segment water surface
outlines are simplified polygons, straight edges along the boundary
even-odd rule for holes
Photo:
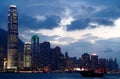
[[[38,74],[28,74],[14,73],[0,73],[0,79],[120,79],[120,74],[107,74],[102,78],[89,78],[83,77],[78,73],[44,73],[40,74],[42,73]]]

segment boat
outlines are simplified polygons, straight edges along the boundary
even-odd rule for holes
[[[79,71],[83,77],[103,77],[105,75],[106,71],[105,67],[102,67],[101,70],[87,70]]]
[[[81,75],[84,77],[102,77],[106,74],[104,73],[97,73],[92,70],[87,70],[89,71],[80,71]]]

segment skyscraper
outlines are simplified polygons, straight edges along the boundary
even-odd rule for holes
[[[91,65],[93,69],[96,68],[98,68],[98,55],[94,54],[92,54],[91,57]]]
[[[33,69],[38,70],[40,65],[39,58],[40,60],[40,54],[39,43],[39,39],[38,35],[33,35],[31,39],[31,47],[32,53],[31,51],[32,55],[32,65]]]
[[[84,53],[83,55],[82,53],[82,67],[85,68],[90,68],[90,55],[88,53]]]
[[[65,68],[65,61],[64,56],[61,51],[61,48],[58,46],[57,46],[54,48],[55,52],[55,58],[56,62],[55,60],[56,68],[56,70],[63,71]]]
[[[24,49],[24,67],[28,68],[32,67],[31,62],[31,42],[25,42]]]
[[[8,48],[7,52],[8,50],[7,55],[7,69],[17,69],[18,65],[18,57],[19,59],[18,54],[18,14],[17,10],[16,5],[10,5],[10,7],[8,13]]]
[[[42,42],[44,43],[40,43],[40,60],[41,68],[43,66],[44,67],[49,65],[51,60],[50,57],[50,43],[48,42]]]

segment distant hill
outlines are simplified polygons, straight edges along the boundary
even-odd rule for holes
[[[8,34],[7,36],[8,32],[0,28],[0,49],[1,47],[4,48],[4,57],[8,56],[7,55],[7,38]],[[19,50],[22,54],[24,49],[24,44],[19,38],[19,44],[18,42]],[[0,53],[1,53],[1,52],[0,51]]]

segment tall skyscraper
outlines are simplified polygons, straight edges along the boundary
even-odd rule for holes
[[[92,54],[91,57],[91,65],[93,69],[98,68],[98,55],[94,54]]]
[[[84,53],[83,55],[82,53],[82,67],[85,68],[90,68],[90,55],[88,53]]]
[[[28,68],[32,67],[31,60],[32,56],[31,58],[31,42],[25,42],[24,49],[24,67]]]
[[[39,60],[40,58],[40,54],[39,43],[39,39],[38,35],[33,35],[31,39],[31,47],[32,53],[31,51],[32,55],[32,65],[33,69],[38,70],[40,67],[39,68],[40,64]]]
[[[50,65],[50,43],[48,42],[42,42],[44,43],[40,43],[40,61],[43,66],[48,66],[49,63]]]
[[[50,42],[45,42],[47,41],[40,43],[40,56],[39,60],[40,62],[40,66],[41,70],[45,70],[46,72],[49,71],[51,62],[52,57],[51,59],[50,56],[51,58],[50,49]]]
[[[17,69],[18,65],[18,57],[19,59],[18,54],[18,14],[17,10],[16,5],[10,5],[10,7],[8,13],[8,48],[7,52],[8,50],[7,57],[7,69]]]

